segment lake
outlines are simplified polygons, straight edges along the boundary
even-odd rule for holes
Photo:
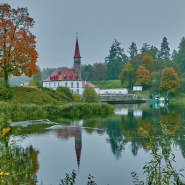
[[[172,149],[176,157],[176,163],[173,164],[177,170],[185,166],[185,104],[172,104],[169,106],[161,105],[139,104],[141,105],[130,104],[128,105],[116,105],[116,110],[114,115],[104,115],[100,116],[96,115],[88,117],[88,115],[75,118],[58,116],[45,118],[40,118],[35,120],[17,121],[13,119],[10,126],[13,133],[18,128],[18,133],[9,136],[10,140],[15,139],[23,139],[20,143],[19,151],[24,153],[25,157],[20,165],[26,167],[30,167],[31,170],[29,175],[23,176],[13,184],[21,184],[26,181],[30,184],[56,185],[60,184],[60,179],[65,179],[65,173],[71,174],[73,168],[77,173],[76,181],[76,185],[83,185],[87,184],[89,173],[96,178],[92,179],[99,185],[119,185],[124,184],[129,185],[133,184],[133,179],[130,172],[136,171],[140,180],[145,180],[146,176],[142,174],[144,164],[152,159],[143,138],[140,128],[142,128],[148,132],[152,133],[158,139],[163,131],[163,127],[167,122],[170,126],[166,143],[171,151]],[[175,144],[173,147],[171,143],[172,140]],[[160,141],[155,143],[160,146]]]

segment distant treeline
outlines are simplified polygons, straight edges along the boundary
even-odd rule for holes
[[[173,49],[173,52],[170,52],[169,44],[166,37],[164,37],[161,44],[160,48],[144,43],[141,49],[138,50],[136,43],[132,42],[127,53],[124,50],[120,45],[122,45],[115,39],[110,48],[108,57],[107,55],[104,61],[97,62],[93,64],[86,64],[81,66],[82,79],[87,81],[91,81],[110,80],[115,80],[120,79],[122,83],[127,80],[127,84],[149,84],[150,87],[156,87],[156,90],[159,86],[162,75],[162,72],[164,69],[172,67],[178,77],[180,84],[179,90],[184,91],[185,89],[185,38],[183,37],[179,44],[177,51]],[[33,80],[40,81],[38,80],[43,80],[53,72],[57,68],[43,68],[39,74],[33,76]],[[141,74],[143,70],[146,72],[144,77],[150,76],[150,81],[145,80],[136,78]],[[10,84],[17,83],[14,79],[16,77],[11,77]],[[19,81],[27,81],[27,79],[23,80],[25,79],[18,77]],[[127,69],[130,75],[124,75],[127,74]],[[128,77],[127,79],[124,77]]]

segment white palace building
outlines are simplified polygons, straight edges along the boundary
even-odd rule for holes
[[[80,95],[82,95],[85,88],[85,87],[89,86],[94,88],[97,94],[127,94],[129,90],[125,89],[108,89],[100,90],[99,87],[96,86],[89,82],[87,82],[81,79],[81,59],[78,42],[78,38],[76,38],[76,42],[74,58],[74,68],[60,67],[58,68],[52,73],[44,80],[43,81],[43,87],[53,88],[55,91],[58,86],[67,87],[71,90],[72,93],[76,93]]]

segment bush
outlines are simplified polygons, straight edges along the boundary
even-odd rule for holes
[[[75,93],[74,95],[73,93],[73,98],[75,102],[80,102],[81,100],[80,96],[79,95]]]
[[[99,96],[94,89],[95,88],[90,87],[86,87],[83,93],[82,98],[82,102],[89,103],[98,103],[100,100]]]
[[[72,100],[73,100],[73,95],[68,87],[59,87],[61,86],[57,87],[56,91],[65,95]]]
[[[42,81],[35,80],[34,83],[35,83],[37,87],[43,87],[43,85]]]
[[[36,86],[36,85],[35,81],[31,80],[28,85],[29,86]]]
[[[9,85],[4,82],[2,83],[0,83],[0,99],[3,100],[7,100],[12,98],[13,97],[13,93],[9,86]]]

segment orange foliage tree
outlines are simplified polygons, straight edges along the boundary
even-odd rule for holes
[[[180,86],[179,79],[177,76],[177,74],[172,67],[170,68],[165,68],[162,73],[161,81],[160,86],[160,90],[165,91],[170,91],[171,93],[175,93]]]
[[[8,84],[8,78],[11,74],[15,76],[19,76],[24,73],[26,75],[30,77],[35,73],[39,72],[38,71],[36,64],[38,56],[37,52],[35,48],[36,40],[35,42],[35,37],[29,30],[34,24],[34,19],[29,17],[28,8],[23,8],[11,9],[10,5],[6,4],[0,4],[0,76],[3,77],[3,75],[5,80]]]
[[[136,85],[142,85],[149,86],[151,82],[151,75],[149,71],[150,70],[145,69],[147,68],[143,66],[139,66],[139,69],[138,67],[136,74],[137,72],[137,76],[136,79],[137,77]]]
[[[151,72],[149,73],[153,72],[154,68],[154,60],[152,56],[150,54],[146,53],[141,53],[143,54],[139,54],[132,60],[130,62],[135,69],[136,69],[141,65],[145,67],[147,67],[145,68]]]

